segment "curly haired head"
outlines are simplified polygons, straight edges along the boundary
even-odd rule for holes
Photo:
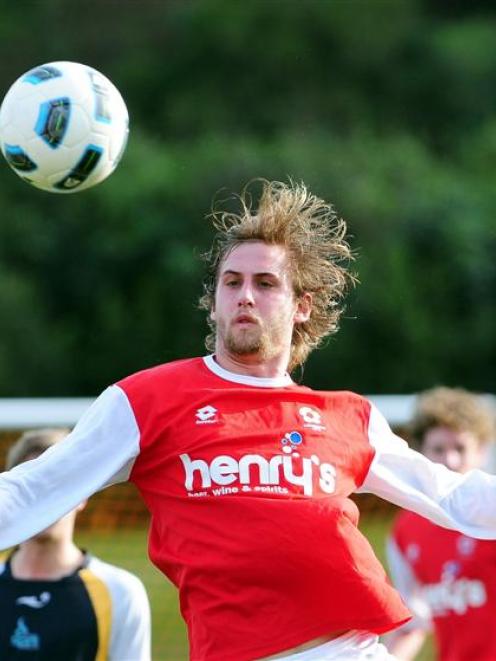
[[[245,242],[259,241],[284,246],[288,254],[294,292],[296,299],[309,292],[313,298],[310,320],[294,326],[289,371],[304,363],[308,355],[326,336],[336,332],[342,311],[342,300],[347,289],[355,280],[354,275],[349,272],[348,266],[353,257],[349,246],[345,239],[347,224],[335,214],[333,207],[309,192],[304,184],[286,183],[259,179],[246,187],[237,199],[239,206],[238,212],[215,208],[209,216],[217,232],[211,250],[203,256],[208,265],[208,272],[204,284],[204,291],[199,303],[201,308],[210,312],[213,308],[219,268],[226,256],[236,247]],[[215,347],[215,323],[209,318],[211,332],[206,339],[206,348],[212,352]],[[251,184],[259,182],[263,188],[255,206],[250,191]]]
[[[474,394],[460,388],[436,387],[420,394],[418,398],[415,413],[409,426],[409,430],[413,440],[420,446],[427,432],[434,427],[444,427],[457,432],[471,432],[482,444],[494,440],[495,430],[495,413],[480,395]]]

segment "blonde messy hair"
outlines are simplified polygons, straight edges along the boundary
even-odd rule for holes
[[[203,256],[208,265],[208,272],[204,284],[204,292],[199,303],[201,308],[209,312],[213,309],[219,268],[222,262],[234,248],[245,242],[259,241],[283,246],[287,249],[294,291],[297,299],[307,292],[312,295],[312,307],[310,320],[294,326],[289,371],[304,363],[309,354],[328,335],[336,332],[342,311],[341,302],[348,287],[356,280],[348,269],[348,264],[353,258],[350,248],[345,239],[346,223],[336,215],[333,207],[309,192],[305,185],[258,179],[249,184],[236,199],[240,208],[238,213],[214,207],[209,217],[217,231],[211,250]],[[209,351],[215,350],[215,322],[208,318],[211,333],[206,337],[206,346]],[[250,191],[252,185],[261,184],[262,190],[256,207]]]
[[[417,401],[415,413],[409,426],[409,430],[413,441],[421,447],[425,435],[432,427],[445,427],[457,432],[471,432],[478,439],[481,444],[494,440],[495,430],[495,413],[481,396],[460,388],[436,387],[420,394]]]

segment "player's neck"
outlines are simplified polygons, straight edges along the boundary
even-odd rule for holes
[[[15,578],[27,580],[57,580],[72,573],[81,565],[84,556],[81,550],[70,540],[52,540],[44,539],[40,540],[35,538],[22,544],[12,557],[11,566],[12,573]]]
[[[286,356],[277,356],[271,359],[263,359],[256,355],[239,356],[231,354],[221,348],[217,347],[214,357],[215,361],[224,369],[232,373],[246,375],[259,378],[278,378],[287,375],[288,360]]]

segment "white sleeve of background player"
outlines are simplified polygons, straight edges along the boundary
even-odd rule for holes
[[[104,487],[127,479],[135,458],[139,452],[139,432],[135,417],[125,393],[117,386],[111,386],[100,395],[81,418],[75,428],[64,440],[48,449],[39,457],[0,474],[0,549],[11,547],[29,538],[50,525],[75,507],[86,498]]]
[[[451,471],[441,464],[431,462],[421,454],[411,449],[405,441],[393,433],[382,414],[373,405],[369,422],[369,439],[375,450],[375,455],[365,480],[358,492],[370,492],[403,508],[411,510],[441,526],[459,531],[468,536],[484,539],[496,539],[496,477],[479,470],[473,470],[462,475]]]
[[[404,557],[393,538],[389,537],[386,544],[386,553],[390,572],[393,583],[405,601],[413,615],[414,618],[401,627],[401,630],[405,632],[415,629],[420,628],[424,630],[430,630],[431,626],[431,613],[430,608],[421,591],[421,587],[417,581],[415,576],[409,564]]]
[[[112,611],[110,645],[108,661],[151,661],[151,618],[149,601],[143,583],[133,574],[125,570],[92,557],[88,568],[104,582],[111,595]]]

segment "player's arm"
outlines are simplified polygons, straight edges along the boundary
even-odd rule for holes
[[[422,596],[420,587],[412,570],[392,536],[387,540],[386,551],[391,576],[395,586],[401,594],[413,614],[412,620],[384,637],[384,642],[393,656],[401,661],[412,661],[416,657],[425,641],[427,632],[430,628],[430,608]]]
[[[0,549],[11,547],[29,538],[50,525],[75,507],[90,495],[106,486],[127,479],[134,460],[139,451],[139,431],[132,411],[126,396],[118,386],[111,386],[99,397],[82,417],[70,435],[37,458],[23,463],[9,471],[0,474]]]
[[[431,462],[421,454],[411,449],[405,441],[394,434],[384,418],[373,405],[369,419],[368,433],[370,441],[375,450],[375,455],[364,481],[359,491],[373,493],[401,507],[414,511],[439,525],[462,532],[468,536],[484,539],[496,539],[496,477],[479,470],[473,470],[464,474],[452,472],[443,465]]]

